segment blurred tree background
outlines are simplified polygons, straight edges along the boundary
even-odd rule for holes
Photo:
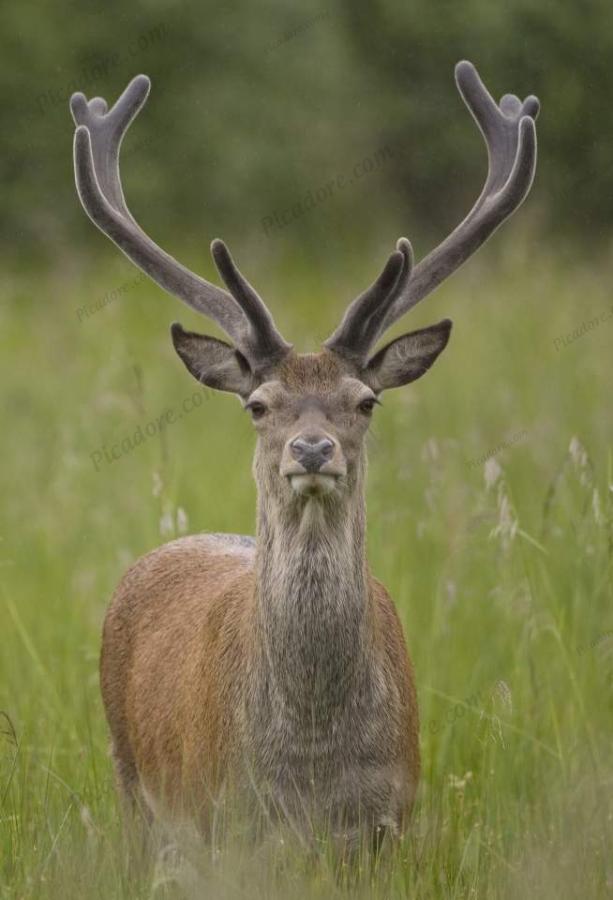
[[[1,12],[0,114],[3,139],[1,229],[3,254],[30,263],[34,254],[55,262],[69,259],[75,243],[100,249],[102,240],[86,220],[75,196],[71,159],[72,125],[67,102],[73,89],[114,101],[132,76],[143,71],[153,78],[152,96],[124,142],[122,170],[129,206],[156,240],[180,255],[176,236],[204,244],[219,234],[246,259],[250,253],[275,257],[286,248],[314,263],[324,253],[349,252],[368,245],[384,253],[401,232],[412,237],[420,254],[458,222],[479,191],[487,162],[481,139],[454,87],[453,66],[460,57],[473,60],[492,93],[538,94],[543,105],[538,128],[540,160],[535,188],[521,217],[521,227],[566,238],[582,237],[601,245],[613,221],[613,169],[609,163],[613,141],[613,111],[608,87],[613,46],[613,11],[607,0],[576,0],[575,4],[516,0],[503,4],[418,0],[351,0],[328,6],[306,3],[295,7],[277,0],[194,3],[183,0],[142,0],[127,5],[116,0],[57,0],[48,4],[27,0],[3,4]],[[309,211],[288,212],[340,176],[348,183]]]

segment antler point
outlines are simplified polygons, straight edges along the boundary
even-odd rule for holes
[[[456,79],[476,72],[476,68],[473,63],[468,60],[464,59],[458,62],[455,67],[455,71]]]
[[[76,92],[71,95],[69,103],[69,107],[74,120],[78,125],[78,117],[86,115],[88,108],[87,98],[83,92]]]
[[[133,81],[135,82],[142,83],[147,86],[148,90],[151,86],[151,81],[150,77],[143,73],[139,73],[141,74],[136,75]]]
[[[75,130],[75,142],[79,142],[83,144],[87,144],[90,140],[90,132],[88,126],[84,124],[78,124]]]
[[[524,114],[530,116],[534,121],[540,112],[540,100],[534,95],[528,95],[523,102],[522,107],[523,105]]]
[[[413,250],[411,242],[405,237],[400,237],[397,241],[396,248],[406,256],[412,261],[413,259]]]
[[[231,260],[231,256],[227,246],[224,241],[216,237],[210,244],[210,251],[212,256],[216,263],[219,261]]]

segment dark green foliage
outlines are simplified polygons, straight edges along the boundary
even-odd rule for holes
[[[118,0],[59,0],[47,6],[29,1],[3,5],[1,14],[0,115],[3,139],[0,232],[4,253],[42,251],[50,257],[76,240],[101,245],[76,202],[70,160],[73,127],[68,110],[68,96],[76,88],[114,100],[132,76],[143,70],[153,78],[151,101],[126,140],[123,166],[131,205],[153,235],[176,248],[178,234],[190,234],[205,246],[218,233],[235,245],[249,240],[260,255],[288,243],[316,261],[322,245],[333,250],[365,241],[389,248],[401,232],[415,238],[419,255],[428,247],[428,234],[444,235],[471,205],[485,173],[485,149],[452,84],[454,63],[465,56],[475,62],[493,93],[538,94],[544,109],[539,121],[540,165],[530,207],[542,213],[545,225],[590,237],[599,235],[613,219],[611,154],[613,123],[609,86],[613,43],[612,14],[605,0],[561,5],[519,0],[503,5],[477,0],[409,3],[373,0],[328,7],[313,4],[292,7],[277,0],[235,4],[179,2],[121,4]]]

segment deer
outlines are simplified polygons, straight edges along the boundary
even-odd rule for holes
[[[149,96],[150,79],[138,74],[110,110],[103,98],[74,93],[70,106],[75,123],[74,162],[77,193],[88,217],[154,282],[218,325],[228,341],[171,326],[173,347],[189,372],[202,386],[236,395],[252,420],[256,436],[253,472],[257,488],[256,537],[210,533],[182,537],[148,553],[130,567],[116,590],[104,620],[100,667],[101,692],[109,728],[118,792],[129,808],[141,807],[152,821],[194,822],[205,836],[221,798],[266,811],[267,822],[283,821],[305,836],[321,828],[349,843],[405,834],[420,776],[419,718],[415,678],[399,615],[385,587],[371,573],[366,557],[366,435],[381,394],[423,377],[448,344],[452,324],[449,319],[402,335],[376,350],[381,335],[463,264],[525,200],[535,177],[537,97],[506,94],[496,104],[471,62],[456,65],[456,85],[486,143],[489,167],[483,188],[470,212],[446,238],[416,265],[410,241],[401,237],[376,280],[348,306],[338,327],[317,352],[299,353],[281,335],[266,304],[240,271],[223,241],[215,239],[210,248],[225,290],[195,274],[158,246],[139,226],[127,208],[119,172],[121,139]]]

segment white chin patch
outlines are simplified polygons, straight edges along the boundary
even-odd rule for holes
[[[335,486],[336,479],[333,475],[319,474],[297,474],[290,476],[291,486],[295,493],[302,495],[309,495],[326,494],[332,491]]]

